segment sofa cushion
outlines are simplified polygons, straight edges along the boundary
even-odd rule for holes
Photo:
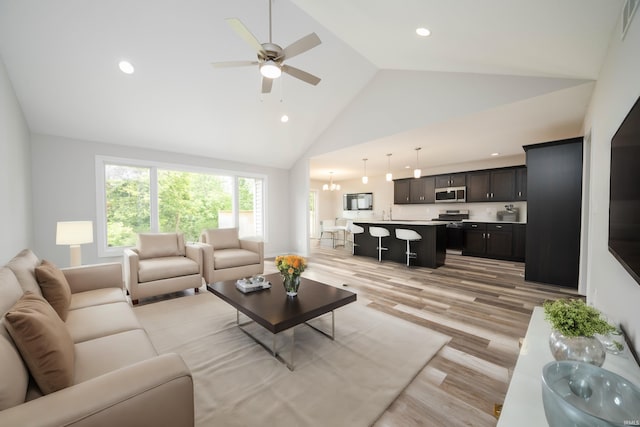
[[[214,250],[236,248],[240,248],[240,244],[238,236],[238,228],[223,228],[221,229],[215,229],[207,230],[207,243],[211,245]]]
[[[22,296],[24,292],[18,280],[12,270],[7,267],[0,268],[0,316],[3,316]]]
[[[63,321],[66,320],[71,300],[71,293],[69,285],[64,274],[56,265],[49,261],[43,260],[41,264],[35,268],[36,277],[41,289],[43,296],[55,310]]]
[[[16,348],[8,337],[0,336],[0,375],[0,411],[15,406],[24,402],[26,396],[29,378],[27,370]]]
[[[66,325],[73,342],[77,343],[130,330],[138,329],[142,329],[142,327],[128,303],[123,302],[119,302],[76,309],[69,311]]]
[[[185,251],[184,235],[181,233],[139,233],[138,236],[137,250],[140,259],[146,259],[162,257],[181,256],[185,256],[186,250]]]
[[[71,294],[71,301],[69,310],[73,310],[86,307],[119,302],[127,302],[127,300],[122,289],[120,288],[103,288],[87,291]]]
[[[35,267],[39,265],[40,262],[36,255],[29,249],[24,249],[13,258],[7,265],[13,272],[17,278],[24,292],[28,291],[38,295],[42,295],[41,291],[35,276]]]
[[[254,252],[243,249],[227,249],[220,251],[215,251],[213,256],[214,258],[214,267],[216,270],[221,269],[244,266],[252,264],[260,264],[260,259],[259,254]]]
[[[142,283],[169,278],[199,274],[200,269],[198,263],[189,258],[183,257],[166,257],[162,258],[139,260],[138,277],[138,282]]]
[[[46,300],[40,296],[28,292],[5,314],[6,326],[30,372],[44,394],[48,394],[72,385],[73,381],[74,355],[74,346],[70,336],[63,322]]]
[[[155,349],[144,330],[137,329],[95,339],[76,344],[75,375],[74,383],[77,384],[126,366],[157,356]]]

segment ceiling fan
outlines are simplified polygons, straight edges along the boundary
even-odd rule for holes
[[[283,72],[312,85],[317,85],[321,79],[309,73],[294,67],[284,64],[284,61],[307,51],[321,44],[321,40],[314,32],[296,41],[283,49],[279,45],[272,43],[272,31],[271,0],[268,0],[269,4],[269,42],[261,44],[256,38],[238,18],[230,18],[226,19],[227,22],[235,32],[247,42],[257,53],[257,61],[232,61],[211,63],[214,67],[219,68],[234,67],[254,65],[258,65],[262,78],[262,93],[270,93],[274,79],[280,77]]]

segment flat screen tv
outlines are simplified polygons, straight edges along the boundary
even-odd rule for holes
[[[640,98],[638,98],[612,139],[611,144],[610,199],[608,247],[610,251],[640,285]]]

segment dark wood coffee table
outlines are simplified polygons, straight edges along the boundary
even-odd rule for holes
[[[275,273],[264,276],[271,284],[271,288],[245,294],[236,289],[236,280],[223,281],[207,285],[207,289],[237,309],[236,320],[239,328],[263,347],[279,360],[286,364],[290,370],[294,370],[295,326],[303,323],[333,340],[335,336],[335,323],[334,310],[357,300],[356,294],[351,292],[302,277],[297,297],[288,297],[285,292],[280,274]],[[273,340],[271,348],[243,328],[247,323],[240,324],[240,311],[273,334]],[[276,350],[276,334],[292,328],[291,355],[291,360],[287,362]],[[305,322],[330,312],[332,316],[332,329],[330,334]]]

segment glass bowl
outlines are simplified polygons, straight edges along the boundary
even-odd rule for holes
[[[542,374],[542,395],[546,418],[550,426],[598,427],[640,425],[640,388],[624,378],[604,369],[591,364],[574,361],[559,361],[549,363],[544,366]]]

